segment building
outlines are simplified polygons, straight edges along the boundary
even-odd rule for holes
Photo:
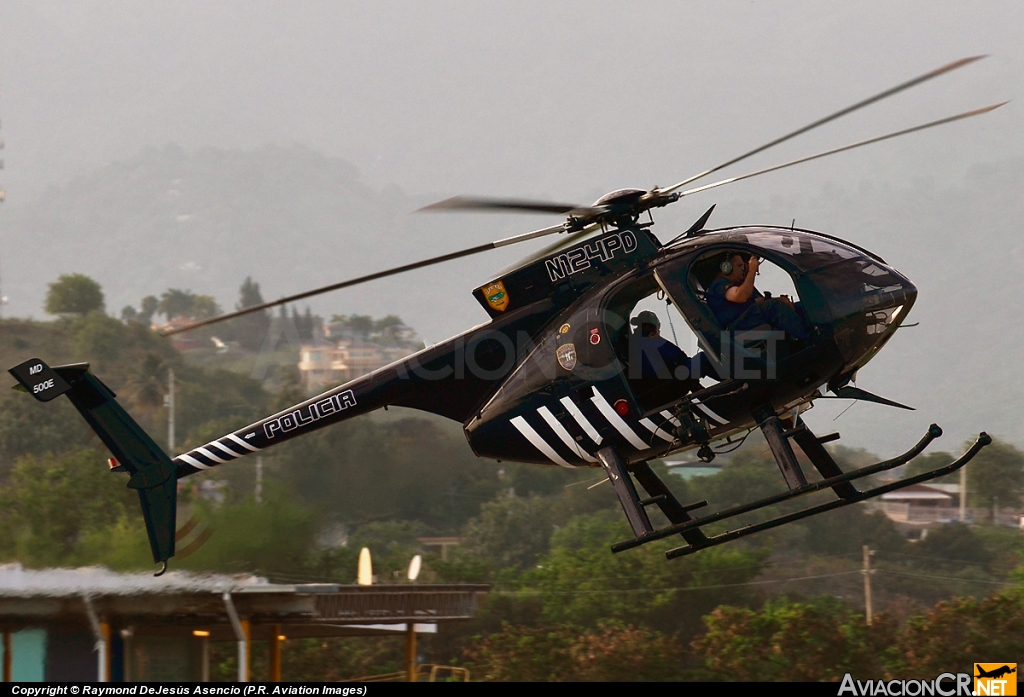
[[[894,522],[903,533],[913,538],[919,537],[922,531],[945,523],[987,521],[1000,525],[1024,529],[1024,518],[1017,509],[1000,509],[996,511],[964,506],[960,507],[960,485],[952,483],[917,484],[884,494],[876,500],[868,503],[869,508],[881,511]]]
[[[317,393],[367,374],[401,359],[413,352],[412,348],[387,346],[357,339],[345,339],[335,342],[328,342],[302,345],[298,367],[300,372],[302,388],[308,393]]]
[[[281,645],[289,638],[388,635],[403,633],[406,638],[406,677],[414,679],[420,673],[416,656],[416,634],[436,632],[439,624],[472,618],[490,587],[479,585],[449,585],[405,584],[354,586],[333,584],[281,585],[253,576],[200,575],[174,571],[158,578],[147,574],[118,574],[103,568],[28,570],[17,564],[0,565],[0,631],[3,635],[3,681],[204,681],[209,679],[209,641],[230,641],[238,644],[239,681],[248,681],[252,641],[267,641],[271,680],[281,681]]]
[[[184,351],[209,346],[210,342],[185,333],[173,335],[170,339],[173,347],[179,351]],[[176,317],[162,324],[154,323],[150,327],[153,331],[160,332],[177,329],[193,324],[197,320],[187,317]]]
[[[928,527],[938,523],[952,522],[959,520],[959,498],[957,485],[935,485],[915,484],[904,488],[883,494],[880,498],[880,509],[893,521],[909,527]],[[951,487],[953,491],[944,490]]]

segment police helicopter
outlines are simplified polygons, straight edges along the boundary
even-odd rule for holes
[[[913,283],[879,256],[851,242],[808,229],[763,226],[707,229],[713,206],[688,229],[665,242],[654,235],[651,211],[696,193],[805,162],[992,111],[995,104],[701,186],[685,188],[693,182],[808,131],[981,58],[977,56],[956,61],[863,100],[671,186],[613,191],[589,205],[457,196],[426,208],[433,211],[474,210],[539,212],[566,216],[560,224],[327,286],[165,332],[176,333],[318,294],[557,233],[565,237],[472,291],[490,320],[465,332],[187,452],[173,456],[162,451],[116,400],[113,392],[83,364],[50,367],[36,358],[10,369],[22,389],[44,402],[65,394],[112,453],[111,469],[129,474],[127,486],[138,491],[153,555],[164,571],[175,550],[177,481],[337,422],[389,406],[415,408],[459,421],[472,450],[480,457],[564,467],[601,467],[612,485],[634,536],[612,546],[613,553],[678,535],[683,543],[665,555],[674,558],[951,473],[967,463],[992,440],[983,432],[961,457],[944,467],[858,490],[858,480],[903,465],[921,453],[942,431],[934,424],[912,448],[897,457],[844,473],[823,445],[839,434],[815,435],[799,415],[817,399],[839,397],[909,408],[851,385],[857,374],[892,337],[910,312],[918,293]],[[649,465],[649,461],[692,448],[706,462],[756,428],[764,434],[787,488],[782,493],[702,515],[706,501],[680,502]],[[657,319],[633,309],[653,295],[666,301],[683,317],[697,338],[699,349],[692,357],[657,336]],[[755,524],[709,533],[706,526],[778,503],[831,489],[829,500]],[[768,298],[753,287],[760,259],[778,266],[792,278],[796,298]],[[794,451],[794,442],[821,477],[809,482]],[[647,511],[655,505],[670,523],[656,529]]]

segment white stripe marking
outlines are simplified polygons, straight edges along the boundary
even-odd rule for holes
[[[692,399],[692,403],[696,405],[698,409],[702,411],[720,424],[725,425],[729,424],[729,421],[720,416],[696,399]]]
[[[251,445],[240,438],[233,434],[228,434],[227,438],[253,452],[261,450],[262,449]]]
[[[594,390],[594,395],[591,400],[602,414],[615,429],[634,447],[639,450],[649,449],[651,447],[642,440],[639,437],[619,415],[595,387]]]
[[[233,459],[243,456],[242,455],[232,450],[220,442],[214,441],[215,442],[208,443],[207,446],[215,446],[221,451],[225,453]]]
[[[674,441],[673,437],[658,427],[648,418],[644,418],[638,422],[655,435],[660,438],[671,443]]]
[[[560,402],[595,444],[600,445],[603,439],[591,423],[586,418],[576,404],[568,397],[563,397]]]
[[[660,415],[677,427],[681,426],[681,422],[674,416],[666,410],[661,410]]]
[[[179,459],[184,461],[188,464],[196,468],[201,470],[205,470],[210,468],[210,466],[204,464],[192,457],[188,455],[183,454],[176,457],[175,459]]]
[[[545,405],[537,410],[544,420],[552,429],[565,445],[579,457],[587,462],[596,463],[598,460],[582,449],[567,430],[557,419]]]
[[[209,459],[222,464],[229,462],[229,460],[225,460],[215,455],[209,451],[205,447],[201,447],[194,449],[194,452],[198,453]]]
[[[522,415],[511,419],[510,423],[532,444],[547,457],[558,465],[568,468],[574,468],[570,464],[563,459],[529,424]]]

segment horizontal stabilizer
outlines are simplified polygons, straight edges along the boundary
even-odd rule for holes
[[[908,410],[915,410],[915,408],[875,395],[862,389],[850,386],[845,386],[834,390],[836,398],[851,399],[876,403]]]
[[[70,389],[70,385],[56,372],[39,359],[33,358],[9,370],[24,390],[40,401],[47,402],[65,393]]]

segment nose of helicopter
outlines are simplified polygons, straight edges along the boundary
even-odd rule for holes
[[[895,270],[875,260],[860,259],[835,266],[815,275],[816,284],[822,291],[832,315],[833,337],[845,364],[843,373],[854,371],[869,361],[896,331],[908,315],[917,297],[917,288],[910,280]]]

